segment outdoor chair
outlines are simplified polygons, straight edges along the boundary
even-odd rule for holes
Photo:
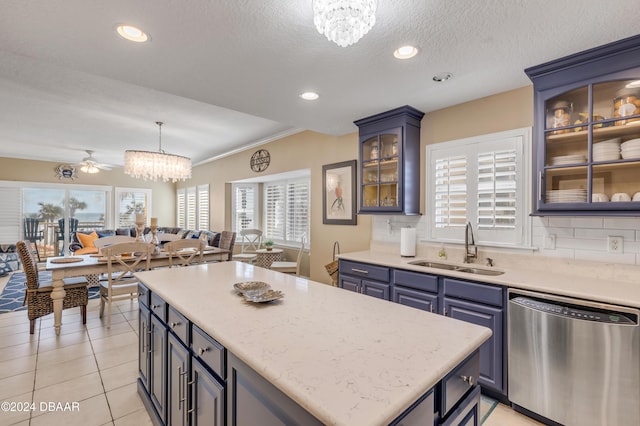
[[[38,261],[42,261],[41,260],[38,247],[38,242],[43,240],[43,231],[39,229],[39,224],[40,220],[35,218],[24,218],[24,239],[28,241],[35,246]]]
[[[260,248],[262,240],[262,231],[257,229],[243,229],[239,234],[241,237],[241,253],[233,255],[232,259],[235,260],[248,263],[253,263],[257,257],[256,251]]]
[[[271,263],[270,269],[284,273],[291,274],[300,275],[300,270],[302,258],[305,246],[305,239],[303,236],[301,239],[301,246],[299,250],[297,255],[297,259],[295,262],[289,261],[276,261]]]
[[[30,334],[34,334],[35,326],[35,320],[40,317],[53,313],[53,302],[51,295],[53,288],[51,274],[46,272],[38,273],[37,266],[29,241],[18,241],[16,245],[18,252],[26,278],[26,292],[24,302],[27,306],[27,313],[30,323]],[[82,323],[86,325],[86,308],[88,301],[88,296],[87,281],[82,277],[76,278],[65,278],[63,287],[66,293],[63,299],[63,309],[76,307],[80,307],[82,319]]]
[[[57,234],[56,243],[56,247],[61,240],[63,245],[59,252],[61,256],[64,255],[65,249],[64,245],[65,231],[65,220],[66,219],[62,218],[58,220],[59,228]],[[72,239],[73,234],[77,231],[79,220],[75,218],[70,218],[69,222],[68,237],[68,243],[70,243]]]
[[[188,266],[197,263],[203,263],[204,258],[203,255],[203,251],[206,244],[204,240],[196,239],[182,239],[179,240],[168,242],[164,245],[164,248],[168,254],[169,258],[169,268],[176,266]]]
[[[132,300],[138,297],[138,280],[132,275],[136,272],[141,271],[145,271],[150,269],[150,258],[154,248],[152,244],[140,242],[126,242],[102,248],[102,252],[106,258],[107,266],[107,281],[100,281],[100,318],[103,318],[105,305],[107,305],[107,327],[110,328],[112,307],[113,302],[121,300]]]

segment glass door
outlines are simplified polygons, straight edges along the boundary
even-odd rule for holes
[[[399,160],[398,133],[386,132],[371,137],[364,140],[361,147],[362,151],[361,186],[361,205],[363,211],[372,208],[382,210],[397,210],[399,206]]]

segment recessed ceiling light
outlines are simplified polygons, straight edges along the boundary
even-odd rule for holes
[[[433,77],[433,81],[438,82],[443,82],[449,80],[453,77],[452,73],[447,72],[443,72],[438,74]]]
[[[394,51],[394,56],[398,59],[408,59],[413,57],[417,55],[418,51],[417,47],[412,46],[408,45],[407,46],[403,46],[399,48]]]
[[[150,38],[148,34],[147,34],[139,28],[131,25],[124,24],[116,26],[117,33],[122,37],[128,40],[140,43],[147,42]]]
[[[319,98],[319,94],[315,92],[304,92],[299,95],[299,97],[305,100],[309,100],[309,101],[318,99]]]

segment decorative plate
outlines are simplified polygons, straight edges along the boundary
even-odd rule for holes
[[[246,291],[250,291],[263,290],[265,291],[270,289],[270,285],[267,283],[259,281],[250,281],[246,282],[236,283],[235,282],[234,287],[241,295]]]
[[[273,290],[269,290],[265,292],[254,296],[252,296],[245,294],[244,296],[247,301],[258,303],[270,302],[284,297],[284,293],[280,291]]]

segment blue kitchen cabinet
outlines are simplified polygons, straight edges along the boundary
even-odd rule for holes
[[[378,298],[385,300],[390,300],[391,289],[390,280],[390,268],[378,266],[364,263],[340,260],[339,263],[339,287],[348,290]]]
[[[504,339],[505,315],[504,304],[505,292],[503,288],[485,284],[443,277],[442,281],[443,295],[443,314],[450,317],[489,328],[493,334],[480,348],[480,369],[479,384],[486,388],[496,391],[501,394],[505,394],[505,348]]]
[[[401,270],[393,270],[392,301],[401,304],[430,312],[436,313],[440,313],[439,302],[439,285],[437,276],[414,272]]]
[[[534,94],[533,171],[534,215],[637,215],[640,211],[640,195],[633,201],[633,194],[639,191],[640,145],[640,97],[640,35],[622,40],[529,68],[524,70],[533,82]]]
[[[421,120],[425,113],[409,106],[405,106],[353,122],[359,127],[359,214],[401,214],[414,215],[419,214],[420,192],[420,134]]]

